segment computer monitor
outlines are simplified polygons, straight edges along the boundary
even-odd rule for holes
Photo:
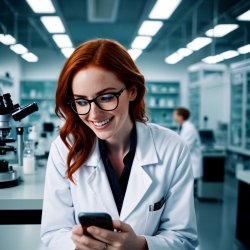
[[[199,130],[200,140],[201,138],[201,143],[204,145],[214,145],[215,143],[215,138],[213,130]]]

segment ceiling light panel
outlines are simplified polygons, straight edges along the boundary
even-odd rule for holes
[[[191,42],[188,44],[187,45],[188,48],[194,51],[197,51],[206,46],[212,42],[212,39],[208,37],[198,37],[196,38]]]
[[[246,11],[246,12],[242,14],[237,17],[237,20],[244,21],[250,21],[250,10]]]
[[[168,64],[175,64],[181,60],[183,59],[183,55],[182,57],[181,55],[177,53],[174,53],[169,56],[165,58],[165,62]]]
[[[149,36],[153,36],[158,32],[161,27],[162,27],[163,23],[162,21],[144,21],[139,29],[138,34],[141,35]]]
[[[149,15],[149,18],[154,19],[162,19],[164,20],[169,19],[172,14],[181,2],[181,0],[158,0],[155,4],[151,11]]]
[[[11,45],[10,48],[10,49],[16,53],[17,54],[23,54],[28,52],[28,49],[21,44],[13,44],[15,45]]]
[[[12,36],[8,34],[7,35],[1,34],[0,35],[0,42],[6,45],[11,45],[16,43],[16,39]]]
[[[26,54],[21,55],[22,58],[29,62],[37,62],[38,61],[38,57],[34,54],[30,52],[28,53],[24,53]]]
[[[248,44],[243,46],[239,48],[238,47],[238,52],[241,54],[245,54],[250,52],[250,44]]]
[[[71,47],[69,48],[73,47],[73,45],[68,35],[62,34],[56,34],[52,36],[53,39],[59,48],[67,48]]]
[[[224,59],[229,59],[235,57],[239,55],[239,52],[232,50],[228,50],[230,51],[226,51],[220,54]]]
[[[137,36],[132,43],[131,46],[134,49],[144,49],[148,46],[152,39],[150,36]]]
[[[29,5],[33,11],[33,12],[38,13],[54,13],[56,12],[54,7],[51,1],[52,0],[26,0],[26,1]]]
[[[205,58],[202,59],[203,62],[210,64],[215,64],[224,60],[224,58],[220,55],[217,55],[213,56],[209,56]]]
[[[213,29],[209,29],[205,34],[210,37],[222,37],[233,31],[239,27],[239,25],[237,24],[218,24],[220,25],[216,25]]]
[[[61,51],[66,58],[69,58],[74,51],[76,49],[72,48],[62,48]]]
[[[42,16],[41,19],[42,22],[45,27],[49,33],[64,33],[65,31],[64,25],[63,24],[61,20],[58,16]]]
[[[191,49],[187,48],[182,48],[178,49],[177,53],[184,57],[191,55],[193,52]]]
[[[133,60],[135,61],[142,53],[142,50],[138,49],[129,49],[128,52]]]

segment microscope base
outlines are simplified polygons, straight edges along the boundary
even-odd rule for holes
[[[13,170],[10,171],[1,173],[0,174],[0,189],[3,188],[13,187],[19,184],[20,177],[19,179],[18,176],[17,171]]]
[[[8,181],[0,182],[0,189],[5,188],[13,187],[18,185],[19,183],[19,179],[14,180]]]

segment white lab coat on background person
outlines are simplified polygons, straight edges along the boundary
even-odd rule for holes
[[[192,166],[194,178],[196,179],[201,178],[203,174],[202,167],[202,154],[200,138],[197,130],[193,124],[188,120],[187,120],[182,123],[182,127],[180,133],[181,138],[185,141],[189,148],[190,152]]]
[[[145,236],[149,250],[172,249],[170,250],[194,249],[198,244],[193,194],[193,180],[189,152],[188,148],[174,131],[152,124],[144,124],[136,121],[137,139],[137,147],[120,216],[119,215],[100,154],[97,140],[92,154],[82,167],[77,170],[73,175],[76,185],[68,180],[65,173],[68,150],[59,136],[52,144],[47,166],[42,219],[41,230],[42,241],[51,249],[58,250],[75,250],[71,235],[72,226],[79,223],[77,216],[79,212],[105,212],[110,214],[113,219],[118,219],[131,225],[136,234]],[[151,211],[152,206],[163,198],[164,200],[161,207]]]

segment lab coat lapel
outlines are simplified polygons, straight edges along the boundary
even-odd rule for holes
[[[113,195],[106,173],[105,168],[101,159],[98,144],[98,140],[97,142],[94,151],[92,155],[86,163],[86,167],[93,167],[93,171],[89,174],[87,181],[88,184],[92,190],[95,194],[95,198],[99,199],[99,200],[103,206],[106,212],[110,214],[114,218],[118,220],[119,216],[116,205]],[[102,211],[101,208],[100,211]]]
[[[141,201],[147,192],[150,187],[152,180],[144,168],[147,168],[147,165],[150,165],[158,163],[158,159],[153,140],[149,127],[144,124],[138,122],[136,123],[137,129],[137,147],[131,171],[123,204],[120,216],[120,219],[124,221],[129,215],[136,207]]]

